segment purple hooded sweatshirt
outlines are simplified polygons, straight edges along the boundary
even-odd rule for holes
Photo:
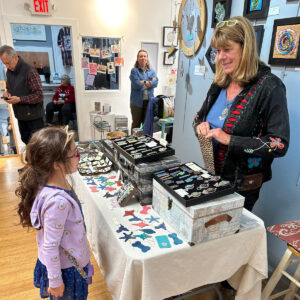
[[[54,288],[60,286],[63,282],[61,274],[61,269],[69,268],[73,265],[62,251],[62,248],[66,249],[76,260],[80,267],[86,266],[90,259],[90,253],[82,214],[78,204],[69,194],[62,190],[49,187],[44,187],[38,194],[34,202],[30,213],[32,226],[38,230],[37,236],[38,258],[47,268],[49,282],[49,286]]]

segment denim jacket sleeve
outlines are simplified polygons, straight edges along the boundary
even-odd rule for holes
[[[152,68],[149,73],[149,81],[152,87],[152,88],[156,88],[158,84],[158,78],[155,71]],[[152,79],[155,78],[155,79],[153,82]]]
[[[138,68],[134,67],[136,68],[132,68],[131,73],[129,78],[130,78],[133,90],[134,89],[139,90],[143,90],[145,86],[144,83],[139,82],[142,80],[139,74],[139,72]]]
[[[288,149],[290,132],[289,121],[285,88],[283,85],[279,85],[272,90],[267,98],[263,99],[263,103],[261,110],[262,134],[257,136],[246,137],[231,135],[230,143],[228,149],[229,153],[239,156],[248,154],[268,158],[281,157],[285,155]]]

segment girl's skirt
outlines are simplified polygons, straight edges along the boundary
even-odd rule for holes
[[[50,300],[86,300],[88,295],[88,285],[87,281],[81,276],[74,266],[70,267],[71,268],[62,269],[62,277],[65,287],[63,297],[55,297],[51,295],[49,295],[48,291],[49,283],[47,271],[46,266],[41,263],[38,258],[34,271],[34,286],[40,289],[40,298],[47,298],[50,296]],[[88,273],[88,265],[83,268],[86,273]]]

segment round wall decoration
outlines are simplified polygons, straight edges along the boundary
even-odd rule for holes
[[[178,19],[178,25],[179,29],[178,36],[180,46],[183,52],[187,56],[191,56],[195,54],[199,49],[202,43],[205,34],[207,21],[207,13],[205,0],[182,0],[179,12]]]

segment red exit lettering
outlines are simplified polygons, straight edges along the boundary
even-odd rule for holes
[[[37,13],[49,13],[48,4],[48,0],[33,0],[34,10]]]

